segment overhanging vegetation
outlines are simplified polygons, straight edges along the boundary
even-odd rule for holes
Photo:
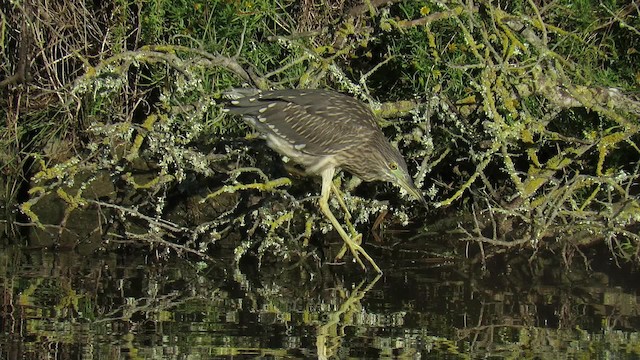
[[[236,248],[237,259],[254,246],[259,255],[267,253],[289,257],[306,256],[310,250],[303,240],[330,230],[314,206],[318,186],[278,169],[279,159],[257,141],[241,140],[247,129],[221,112],[220,93],[231,86],[333,88],[367,101],[380,115],[386,134],[397,143],[436,210],[427,215],[381,183],[348,189],[346,202],[356,224],[371,223],[381,211],[391,210],[398,221],[423,224],[435,216],[470,215],[456,220],[465,240],[478,244],[484,253],[514,249],[552,249],[568,260],[591,244],[605,242],[617,259],[638,261],[640,209],[638,193],[640,104],[634,93],[638,88],[639,7],[637,3],[556,1],[548,4],[518,0],[505,7],[490,2],[372,1],[349,7],[345,1],[255,1],[94,3],[4,2],[1,23],[1,108],[5,123],[0,140],[7,219],[16,203],[31,225],[73,243],[90,238],[132,240],[207,257],[208,247],[244,233]],[[70,230],[69,224],[83,218],[83,231]],[[90,221],[83,217],[88,209],[98,210]]]

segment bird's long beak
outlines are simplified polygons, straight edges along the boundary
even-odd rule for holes
[[[398,185],[408,192],[412,196],[420,202],[423,206],[427,207],[427,202],[421,192],[415,185],[410,177],[404,177],[398,180]]]

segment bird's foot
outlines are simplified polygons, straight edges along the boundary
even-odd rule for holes
[[[375,262],[367,253],[361,245],[362,239],[362,234],[356,234],[351,238],[347,239],[343,239],[345,243],[336,257],[336,260],[340,260],[345,254],[348,248],[349,249],[357,263],[363,268],[363,270],[367,271],[367,268],[364,264],[360,258],[360,254],[368,261],[377,273],[381,274],[382,272]]]

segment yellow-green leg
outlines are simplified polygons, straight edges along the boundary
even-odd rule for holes
[[[332,190],[336,196],[338,201],[342,208],[345,213],[345,221],[348,229],[351,235],[353,240],[359,245],[361,244],[362,235],[357,232],[351,222],[351,215],[344,201],[344,195],[339,188],[335,181],[332,181]],[[339,251],[335,259],[341,259],[347,251],[347,244],[344,244],[340,251]]]
[[[344,195],[341,191],[336,183],[332,181],[332,189],[335,194],[340,205],[345,213],[345,221],[349,231],[353,237],[357,236],[358,234],[354,227],[350,221],[352,217],[344,201]]]
[[[360,266],[365,270],[367,269],[360,258],[360,254],[371,264],[378,273],[383,273],[377,265],[361,246],[360,243],[362,235],[358,234],[352,238],[348,235],[344,229],[334,216],[329,207],[328,200],[332,190],[332,181],[335,170],[333,167],[322,171],[322,186],[321,195],[319,201],[319,205],[321,210],[330,221],[334,227],[338,232]]]
[[[334,181],[331,182],[331,187],[333,191],[336,195],[339,203],[345,213],[345,217],[346,221],[351,219],[351,215],[344,201],[344,196]]]

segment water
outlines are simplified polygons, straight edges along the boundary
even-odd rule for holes
[[[571,268],[547,259],[530,264],[527,257],[488,262],[486,270],[479,261],[431,255],[418,249],[368,248],[386,274],[380,277],[362,273],[357,266],[329,265],[319,269],[294,263],[268,262],[259,267],[251,258],[235,267],[229,253],[220,255],[218,264],[203,264],[176,254],[158,254],[145,248],[124,247],[117,251],[81,253],[78,249],[59,251],[6,246],[0,254],[0,288],[3,292],[0,313],[0,359],[304,359],[308,358],[363,359],[422,359],[529,358],[534,359],[587,358],[633,359],[640,357],[640,309],[637,291],[638,275],[615,267],[613,262],[601,264],[588,271],[576,260]]]

